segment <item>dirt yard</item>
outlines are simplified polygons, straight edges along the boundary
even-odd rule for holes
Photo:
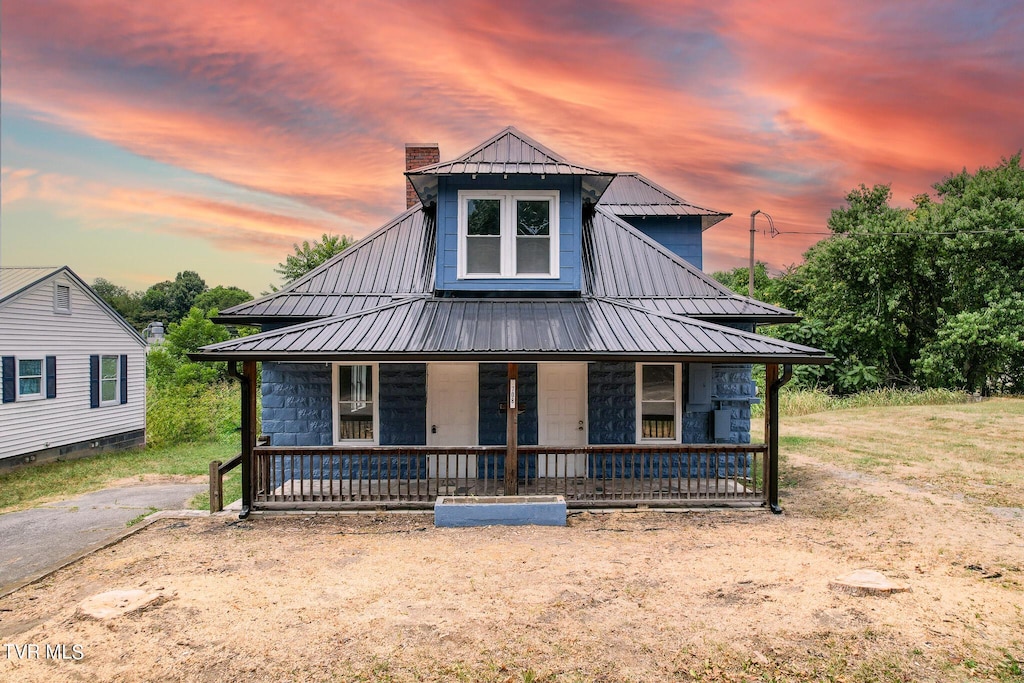
[[[425,515],[304,516],[160,520],[137,534],[0,601],[0,676],[5,681],[540,681],[877,681],[1024,680],[1024,508],[992,504],[934,486],[846,468],[805,454],[795,445],[786,457],[781,517],[758,511],[576,513],[566,528],[435,529]],[[104,590],[140,588],[159,591],[166,597],[145,610],[102,621],[82,615],[76,606]],[[859,597],[829,589],[830,580],[859,568],[875,569],[912,590],[894,595]],[[18,659],[12,647],[65,644],[66,659]],[[801,420],[790,420],[789,434],[800,434]],[[820,414],[805,423],[818,430]]]

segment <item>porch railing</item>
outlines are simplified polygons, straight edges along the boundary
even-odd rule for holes
[[[261,446],[254,449],[253,502],[257,508],[429,507],[438,496],[497,496],[505,494],[504,472],[506,453],[505,446],[455,447],[399,446],[367,447],[283,447]],[[723,504],[764,501],[768,447],[763,444],[654,444],[642,445],[561,447],[520,446],[518,450],[519,495],[564,495],[569,507],[590,507],[636,505]]]

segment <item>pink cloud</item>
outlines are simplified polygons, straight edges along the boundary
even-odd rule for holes
[[[856,184],[892,182],[897,200],[905,202],[950,171],[992,163],[1024,145],[1024,105],[1016,92],[1023,61],[1017,39],[1024,29],[1019,11],[979,25],[988,33],[978,38],[958,19],[956,3],[933,2],[927,15],[877,0],[855,4],[723,0],[717,3],[638,1],[581,6],[561,3],[506,4],[469,0],[438,6],[392,0],[369,4],[326,2],[135,3],[69,1],[4,4],[4,98],[52,122],[167,164],[331,211],[348,233],[364,234],[403,208],[402,142],[438,141],[444,158],[455,156],[510,122],[574,160],[614,170],[638,170],[691,201],[737,214],[706,234],[710,268],[737,265],[745,260],[748,212],[762,207],[789,231],[823,231],[828,214]],[[221,234],[245,234],[257,245],[317,236],[320,225],[200,198],[110,190],[87,205],[132,215],[148,206],[167,213],[165,224],[220,244]],[[794,262],[815,237],[792,235],[765,241],[762,254],[776,266]],[[5,177],[5,203],[21,181]]]

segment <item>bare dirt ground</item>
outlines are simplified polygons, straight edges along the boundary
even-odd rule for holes
[[[66,645],[66,659],[19,659],[10,647],[0,651],[0,680],[23,681],[620,681],[889,681],[1024,680],[1024,512],[849,469],[791,452],[784,471],[783,515],[746,511],[576,513],[565,528],[435,529],[427,515],[303,516],[161,520],[129,538],[0,601],[0,644]],[[100,622],[77,612],[79,602],[104,590],[159,589],[169,598],[138,612]],[[828,589],[832,579],[859,568],[877,569],[912,590],[888,596],[858,597]]]

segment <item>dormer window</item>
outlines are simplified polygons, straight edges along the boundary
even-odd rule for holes
[[[459,191],[459,234],[458,261],[460,278],[557,278],[559,273],[558,253],[558,191],[477,191]]]

